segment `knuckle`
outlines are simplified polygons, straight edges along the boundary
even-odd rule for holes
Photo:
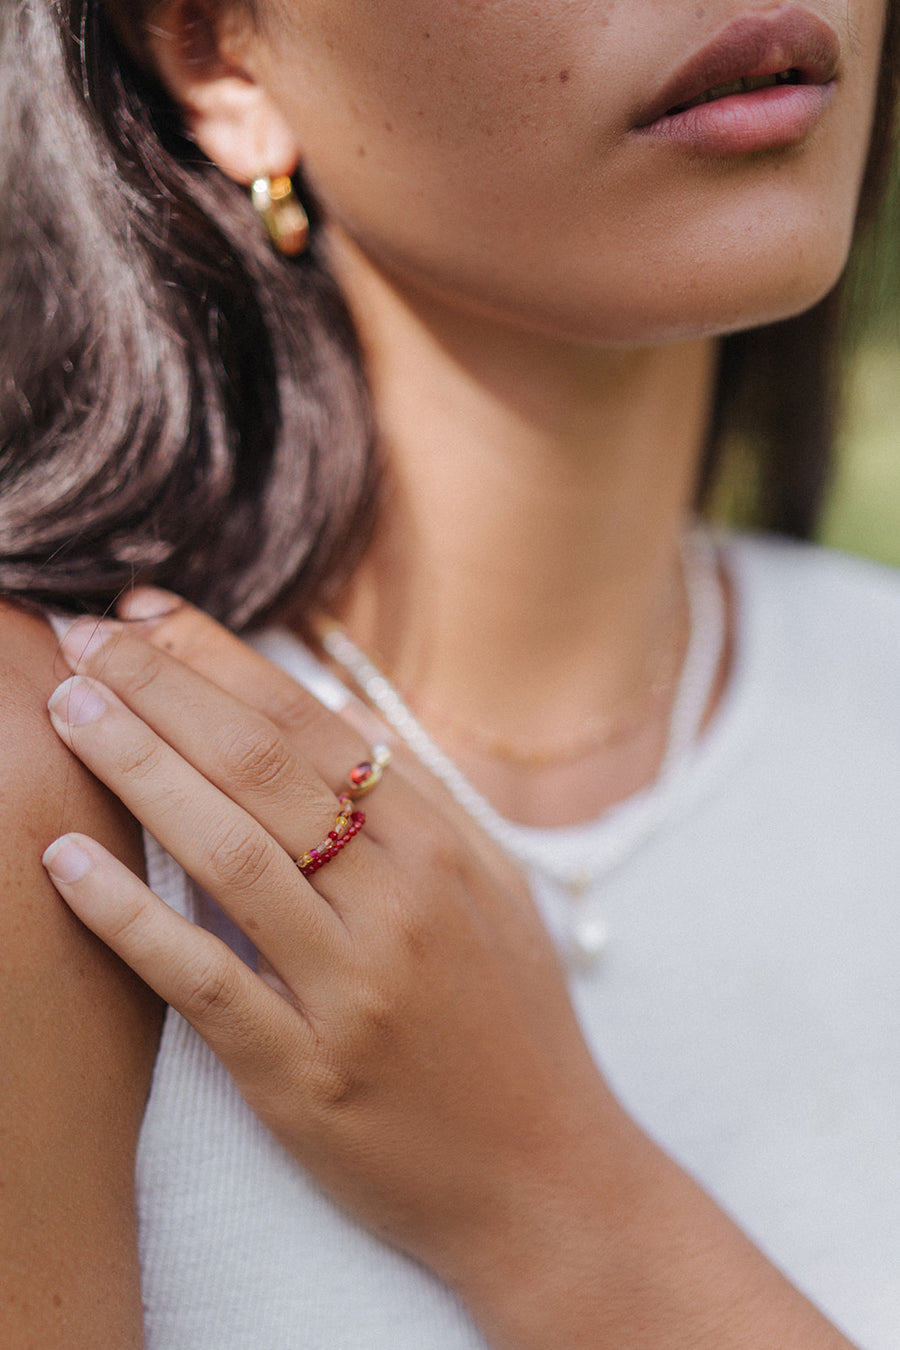
[[[275,786],[288,776],[292,765],[292,759],[276,730],[262,725],[237,727],[226,735],[222,749],[223,769],[230,783],[236,787],[252,790],[258,790]]]
[[[278,725],[293,734],[302,734],[308,732],[321,722],[322,710],[314,702],[311,695],[302,690],[291,690],[274,699],[271,706],[267,710]]]
[[[159,741],[147,737],[139,740],[129,746],[118,755],[117,766],[122,775],[132,779],[139,780],[149,777],[161,767],[162,747]]]
[[[116,951],[128,950],[133,951],[144,946],[146,937],[152,930],[153,918],[148,905],[140,900],[135,900],[122,905],[103,936]]]
[[[357,1080],[379,1079],[384,1064],[397,1049],[402,1033],[401,1001],[399,997],[371,980],[355,987],[350,996],[339,1038],[343,1062],[352,1066]]]
[[[358,1071],[341,1057],[333,1055],[315,1062],[310,1068],[308,1078],[308,1090],[311,1098],[326,1115],[343,1113],[356,1104],[364,1093],[363,1081]]]
[[[215,957],[207,957],[203,962],[185,971],[182,977],[185,989],[182,1001],[184,1012],[189,1020],[193,1018],[208,1020],[211,1016],[224,1014],[233,1003],[239,994],[239,984],[231,967]]]
[[[324,1052],[320,1052],[308,1066],[306,1086],[308,1099],[325,1119],[348,1115],[359,1108],[372,1093],[372,1071],[356,1045],[344,1041]]]
[[[273,844],[260,829],[251,824],[243,822],[229,826],[210,840],[211,866],[215,879],[226,888],[233,890],[249,890],[255,888],[264,878],[270,869],[273,861]]]
[[[397,1026],[397,1008],[395,999],[384,988],[369,980],[356,991],[355,1004],[355,1013],[360,1035],[364,1044],[370,1045],[393,1036]]]
[[[402,1020],[398,1000],[385,988],[370,980],[357,980],[347,996],[339,1016],[316,1030],[316,1052],[308,1062],[308,1088],[312,1098],[325,1113],[346,1113],[366,1099],[383,1080],[385,1064],[397,1048],[402,1032]]]
[[[158,680],[162,672],[162,657],[156,649],[142,644],[135,644],[134,648],[128,651],[128,666],[123,672],[120,685],[121,692],[126,700],[142,694]]]
[[[398,913],[396,919],[396,940],[404,952],[417,961],[422,961],[429,953],[435,941],[434,928],[429,914],[422,909],[411,909],[404,907]]]
[[[417,859],[420,865],[431,873],[443,876],[457,876],[464,870],[465,852],[456,831],[443,821],[431,819],[426,826],[417,832],[416,839]]]

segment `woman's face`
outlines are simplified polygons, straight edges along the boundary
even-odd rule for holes
[[[785,316],[810,305],[831,287],[840,272],[851,237],[874,100],[886,0],[803,0],[802,4],[754,0],[262,0],[263,25],[243,59],[274,100],[296,136],[305,169],[333,228],[348,235],[368,259],[406,286],[522,325],[592,342],[632,343],[724,331]],[[790,69],[790,84],[752,92],[729,82]],[[702,107],[674,112],[713,86],[720,97]]]

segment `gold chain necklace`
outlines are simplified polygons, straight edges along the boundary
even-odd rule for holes
[[[610,825],[582,851],[573,848],[570,838],[558,842],[553,831],[534,831],[503,818],[423,728],[392,684],[338,626],[327,627],[319,634],[323,649],[348,675],[368,701],[474,821],[510,855],[566,893],[575,902],[570,921],[571,957],[580,964],[593,965],[608,941],[605,923],[588,902],[603,881],[651,837],[676,802],[688,753],[700,732],[719,668],[725,640],[725,604],[718,576],[718,562],[715,546],[701,527],[688,534],[682,543],[682,563],[689,608],[689,638],[669,711],[666,745],[654,782],[641,794],[640,803],[616,829]]]
[[[442,741],[448,740],[480,756],[505,762],[526,770],[537,770],[571,764],[626,741],[643,728],[655,713],[663,711],[676,685],[683,655],[678,630],[680,625],[674,619],[664,641],[657,645],[652,678],[637,684],[612,710],[585,720],[577,732],[566,738],[555,738],[553,742],[524,742],[520,739],[514,740],[468,718],[448,713],[410,689],[394,683],[409,708],[440,735]]]

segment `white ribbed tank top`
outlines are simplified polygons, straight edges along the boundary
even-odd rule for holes
[[[614,936],[602,967],[572,980],[572,992],[586,1035],[612,1085],[637,1119],[706,1185],[755,1239],[865,1350],[896,1350],[900,1343],[900,906],[900,586],[896,577],[867,565],[785,545],[743,541],[727,545],[738,598],[738,652],[733,680],[719,715],[692,757],[675,810],[633,858],[603,886],[602,902]],[[484,1342],[457,1300],[429,1272],[374,1238],[336,1207],[255,1120],[222,1068],[189,1026],[171,1010],[167,1015],[140,1143],[137,1178],[147,1350],[484,1350]],[[179,867],[148,839],[150,883],[170,904],[219,933],[251,961],[254,953],[207,900],[194,895]],[[292,637],[273,632],[258,644],[333,707],[345,696]],[[563,924],[566,900],[538,882],[535,893],[552,929]],[[590,829],[613,828],[632,801]]]

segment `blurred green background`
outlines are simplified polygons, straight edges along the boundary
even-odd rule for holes
[[[835,464],[818,534],[821,543],[900,567],[900,160],[899,156],[878,219],[857,243],[844,290],[846,312],[844,360],[843,413],[838,430]],[[755,453],[736,438],[727,450],[722,472],[707,507],[711,520],[752,529],[757,509],[757,469]]]
[[[848,357],[847,407],[841,434],[839,460],[821,531],[823,541],[842,549],[865,554],[900,566],[900,167],[898,163],[880,221],[862,248],[850,289],[855,296],[854,343]]]
[[[838,465],[821,531],[822,540],[839,548],[865,554],[900,566],[900,335],[876,331],[865,339],[851,360],[847,412],[842,433]]]

